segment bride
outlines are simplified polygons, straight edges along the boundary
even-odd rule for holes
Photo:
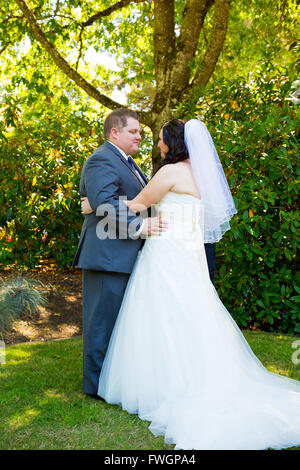
[[[141,419],[151,421],[149,429],[155,436],[164,435],[166,444],[175,444],[175,449],[279,449],[300,445],[300,382],[267,371],[250,348],[243,335],[221,301],[209,277],[204,244],[217,242],[229,228],[229,222],[236,209],[219,159],[210,135],[204,123],[195,118],[185,123],[180,120],[172,120],[162,127],[158,146],[164,159],[161,166],[147,186],[132,200],[126,202],[133,211],[156,204],[163,219],[168,220],[168,229],[159,236],[152,236],[147,239],[137,258],[112,335],[100,376],[98,394],[110,404],[118,404],[129,413],[137,413]]]

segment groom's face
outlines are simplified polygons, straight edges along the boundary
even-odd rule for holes
[[[111,132],[113,137],[113,141],[118,147],[124,151],[126,155],[130,155],[135,154],[138,150],[139,144],[141,140],[141,134],[140,136],[141,129],[138,120],[128,116],[127,121],[127,125],[120,130],[114,129],[113,128]]]

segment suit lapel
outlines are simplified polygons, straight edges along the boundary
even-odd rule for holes
[[[141,170],[133,159],[133,161],[135,168],[145,183],[146,185],[148,182],[148,181]]]
[[[121,162],[127,166],[127,167],[139,182],[141,185],[141,182],[139,178],[132,168],[129,163],[118,150],[117,148],[108,141],[107,140],[104,144],[104,146],[106,146],[111,150],[120,158]],[[138,172],[145,183],[146,185],[148,182],[146,178],[139,168],[135,162],[134,163],[135,167]]]

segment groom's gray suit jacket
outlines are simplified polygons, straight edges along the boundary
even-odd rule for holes
[[[140,238],[133,238],[143,220],[128,209],[125,204],[119,201],[119,197],[124,196],[131,200],[142,190],[143,186],[128,162],[121,154],[115,146],[107,141],[98,148],[85,162],[82,170],[80,184],[80,196],[88,196],[91,207],[96,211],[85,216],[78,247],[74,258],[73,265],[86,270],[107,271],[126,273],[131,273],[138,252],[145,241]],[[96,232],[97,224],[102,220],[108,220],[112,231],[116,234],[115,238],[99,239]],[[96,215],[97,208],[107,204],[112,205],[116,213],[111,217],[107,217],[108,212],[102,212],[102,215]],[[137,167],[137,170],[146,184],[147,180]]]

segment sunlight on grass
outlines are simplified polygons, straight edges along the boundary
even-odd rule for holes
[[[9,419],[7,423],[10,432],[14,431],[24,426],[29,426],[32,422],[40,413],[38,410],[29,408],[30,409],[22,409],[22,412],[16,414]]]
[[[287,377],[291,377],[291,374],[293,372],[289,369],[285,369],[281,367],[280,367],[273,365],[275,366],[269,366],[265,367],[268,368],[266,369],[273,373],[282,375]]]
[[[32,351],[30,349],[24,350],[25,349],[20,347],[16,349],[12,347],[10,347],[6,349],[6,364],[9,366],[19,365],[21,363],[27,362],[31,359],[32,355]]]
[[[58,401],[62,402],[63,401],[67,402],[68,398],[68,396],[64,393],[59,392],[54,390],[49,390],[51,389],[44,391],[43,397],[42,397],[37,401],[40,406],[49,404],[50,403],[54,401]]]
[[[12,346],[7,349],[7,363],[0,366],[0,386],[1,390],[0,401],[0,449],[58,449],[151,450],[172,450],[173,446],[165,444],[163,437],[155,438],[148,429],[149,423],[139,419],[137,415],[130,415],[119,407],[88,398],[82,392],[82,338],[73,338],[68,340]],[[300,380],[300,366],[292,363],[291,356],[294,351],[291,346],[296,337],[244,331],[243,333],[257,357],[269,371],[291,378]]]

